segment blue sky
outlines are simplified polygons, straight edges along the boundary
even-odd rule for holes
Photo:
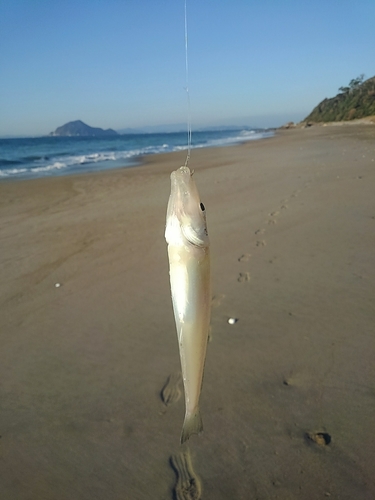
[[[0,135],[42,135],[71,120],[80,119],[92,126],[115,129],[186,122],[184,19],[184,0],[0,0]],[[193,127],[224,124],[244,124],[258,126],[277,126],[287,121],[303,119],[318,102],[337,93],[338,88],[364,72],[367,78],[375,75],[375,0],[187,0],[189,37],[189,86]]]

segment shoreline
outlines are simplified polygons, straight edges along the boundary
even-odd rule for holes
[[[287,136],[293,137],[293,133],[307,133],[311,136],[325,136],[330,134],[334,134],[336,127],[341,131],[338,133],[346,132],[351,136],[353,131],[357,131],[360,135],[368,133],[372,137],[373,116],[368,120],[362,119],[344,122],[315,123],[310,126],[304,126],[301,124],[296,124],[290,128],[283,126],[276,129],[267,129],[273,131],[274,135],[269,137],[265,137],[261,139],[249,140],[243,142],[219,146],[212,146],[200,148],[193,148],[192,151],[193,158],[196,154],[199,156],[201,151],[212,150],[212,151],[230,148],[239,148],[259,142],[263,143],[267,140]],[[142,154],[134,158],[131,165],[126,165],[105,169],[82,172],[66,173],[32,178],[24,177],[19,177],[15,178],[9,177],[0,178],[0,187],[2,183],[23,182],[56,179],[68,177],[77,178],[89,176],[114,175],[120,172],[141,168],[155,163],[159,163],[158,159],[163,160],[170,157],[174,160],[174,158],[178,158],[176,165],[183,157],[182,164],[185,164],[186,154],[186,149],[179,151],[155,153],[147,155]]]
[[[170,295],[164,225],[170,187],[169,174],[185,161],[186,151],[146,156],[141,166],[83,174],[0,182],[1,270],[0,288],[2,347],[0,354],[0,429],[1,441],[0,496],[3,500],[125,498],[141,500],[175,498],[183,477],[202,488],[202,498],[315,499],[323,498],[371,500],[375,495],[373,430],[375,366],[374,319],[375,266],[374,257],[375,127],[355,126],[278,130],[274,137],[238,145],[194,150],[190,162],[207,215],[212,261],[213,309],[201,404],[204,434],[192,437],[187,447],[178,445],[185,407],[178,376],[180,362]],[[164,404],[160,393],[166,384],[174,396],[170,405]],[[233,326],[228,323],[229,318],[239,319]]]
[[[7,142],[1,141],[1,156],[0,179],[24,180],[54,176],[71,175],[86,173],[91,173],[135,166],[139,163],[139,159],[146,155],[178,151],[182,149],[187,149],[187,135],[183,133],[173,134],[148,134],[125,136],[117,138],[113,142],[96,138],[75,137],[67,138],[60,137],[58,141],[49,144],[46,138],[33,139],[31,144],[29,139],[16,139],[12,148]],[[192,150],[204,148],[239,144],[248,140],[256,140],[274,134],[268,130],[261,131],[257,130],[219,131],[196,132],[192,142]]]
[[[287,125],[276,128],[266,129],[265,132],[272,131],[274,135],[254,140],[248,140],[243,142],[220,146],[212,146],[193,148],[192,153],[193,156],[201,150],[211,150],[242,147],[255,142],[262,142],[268,139],[272,139],[287,133],[290,137],[294,131],[309,130],[312,135],[326,135],[319,130],[329,127],[332,131],[337,128],[345,130],[348,127],[353,127],[361,133],[369,126],[374,125],[374,117],[369,117],[350,121],[342,122],[314,123],[308,126],[304,125],[303,122],[287,126]],[[152,163],[158,163],[157,158],[164,158],[167,154],[167,158],[171,155],[175,155],[179,159],[181,154],[186,157],[186,150],[180,151],[154,153],[145,155],[141,154],[133,159],[130,165],[126,165],[105,169],[82,172],[67,173],[57,174],[32,178],[28,177],[6,177],[0,178],[0,184],[6,182],[22,182],[37,181],[43,179],[51,179],[65,177],[74,177],[104,175],[110,175],[118,171],[130,170],[145,166]],[[370,134],[372,134],[370,127]]]
[[[24,177],[10,178],[8,177],[0,178],[0,187],[2,182],[11,182],[47,181],[54,179],[69,178],[73,178],[82,179],[88,176],[100,176],[113,175],[130,170],[146,167],[151,164],[161,163],[157,160],[172,157],[172,161],[178,158],[177,163],[180,161],[181,165],[185,163],[186,155],[186,150],[180,150],[182,151],[177,151],[161,153],[154,153],[147,155],[139,155],[131,165],[127,165],[99,170],[74,173],[66,173],[30,178]],[[221,146],[199,148],[191,149],[194,152],[210,150],[214,151],[222,149],[239,147],[246,143],[245,142]],[[274,136],[255,140],[257,141],[262,141],[271,139],[277,135]]]

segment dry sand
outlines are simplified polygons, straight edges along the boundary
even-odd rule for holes
[[[5,500],[136,500],[197,499],[238,499],[375,499],[375,426],[375,310],[375,126],[321,127],[279,132],[276,137],[234,147],[194,150],[191,163],[207,214],[211,242],[213,285],[212,339],[209,345],[201,403],[205,432],[193,437],[185,448],[178,445],[185,407],[178,372],[179,356],[171,304],[164,227],[170,172],[182,165],[182,154],[159,155],[148,159],[143,166],[98,174],[0,183],[1,270],[0,433],[0,499]],[[162,403],[161,391],[171,374],[170,383],[163,393],[169,404]],[[239,319],[233,326],[227,323],[231,316]]]

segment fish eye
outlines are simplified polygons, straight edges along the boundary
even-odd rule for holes
[[[204,212],[205,211],[205,207],[203,203],[201,201],[200,206],[201,210]]]

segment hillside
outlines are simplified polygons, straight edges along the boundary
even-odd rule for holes
[[[91,127],[86,124],[80,120],[76,120],[59,127],[53,132],[50,133],[51,136],[67,136],[90,137],[98,137],[115,136],[119,134],[112,129],[106,129]]]
[[[375,115],[375,77],[370,78],[363,82],[363,75],[350,82],[348,87],[342,87],[338,90],[341,92],[332,98],[326,98],[316,106],[313,110],[303,121],[306,122],[326,122],[347,121],[362,118],[369,116]]]

